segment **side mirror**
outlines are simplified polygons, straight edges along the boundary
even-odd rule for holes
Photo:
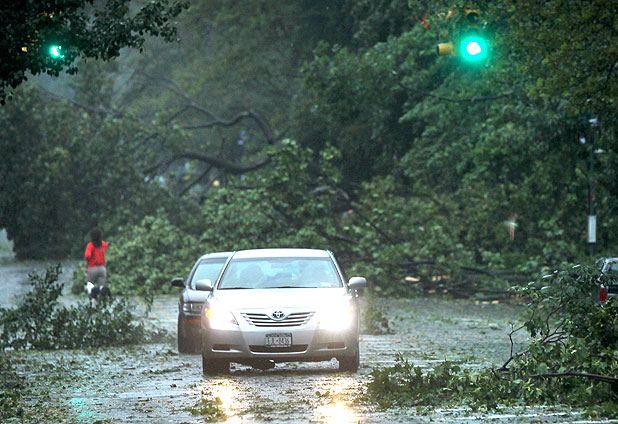
[[[171,284],[172,286],[177,287],[185,287],[184,280],[183,278],[177,277],[173,279],[172,278]]]
[[[351,290],[362,291],[362,289],[366,288],[367,284],[366,278],[362,277],[353,277],[349,279],[348,286]]]
[[[213,289],[212,281],[209,279],[201,279],[203,280],[198,280],[196,283],[196,290],[203,291],[212,291]]]

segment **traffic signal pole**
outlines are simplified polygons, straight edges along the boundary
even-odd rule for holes
[[[594,168],[595,140],[598,123],[598,118],[591,118],[589,121],[591,127],[590,134],[589,159],[588,191],[588,239],[590,256],[593,257],[595,253],[596,235],[597,220],[595,206],[595,190],[594,179],[595,181]]]

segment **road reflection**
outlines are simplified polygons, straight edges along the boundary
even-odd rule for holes
[[[333,404],[318,406],[315,411],[316,417],[320,422],[332,424],[339,423],[355,423],[359,422],[357,415],[350,407],[348,402],[340,401],[335,401]]]
[[[327,403],[318,405],[315,409],[314,417],[320,422],[331,424],[350,423],[355,423],[359,422],[359,417],[353,409],[350,400],[350,395],[354,393],[357,384],[353,377],[341,377],[334,380],[316,381],[319,387],[316,387],[316,393],[324,397]]]
[[[220,400],[219,406],[227,416],[226,423],[240,423],[270,421],[277,422],[304,423],[308,421],[328,424],[357,423],[362,420],[362,415],[357,412],[353,402],[359,391],[359,382],[353,375],[342,375],[330,369],[282,369],[265,372],[242,368],[228,377],[218,376],[204,380],[202,384],[195,387],[202,397]]]
[[[233,424],[247,422],[237,415],[238,413],[239,400],[237,398],[240,391],[237,381],[229,378],[217,379],[216,383],[208,385],[208,389],[214,398],[218,398],[221,402],[220,406],[225,412],[228,419],[224,422]]]

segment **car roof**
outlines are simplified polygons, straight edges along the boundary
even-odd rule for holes
[[[259,258],[288,257],[304,257],[325,258],[329,258],[329,252],[325,250],[317,249],[284,248],[278,248],[274,249],[255,249],[238,251],[234,253],[234,259]]]
[[[231,256],[233,252],[211,252],[213,253],[208,253],[201,256],[198,260],[208,259],[212,259],[221,258],[226,259]]]

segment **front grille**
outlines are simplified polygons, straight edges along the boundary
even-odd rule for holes
[[[252,352],[259,353],[294,353],[303,352],[307,350],[308,344],[302,344],[300,345],[294,345],[287,347],[273,347],[258,345],[250,345],[249,347]]]
[[[280,320],[276,320],[266,314],[260,313],[243,313],[241,314],[248,323],[257,327],[295,327],[305,325],[313,316],[316,312],[299,312],[290,314],[285,318]]]

